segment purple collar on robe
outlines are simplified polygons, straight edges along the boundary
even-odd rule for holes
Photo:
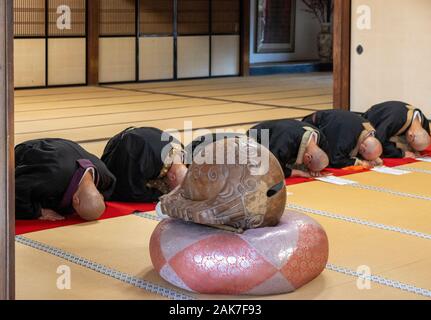
[[[80,159],[82,160],[77,160],[78,168],[75,172],[65,193],[60,204],[60,209],[68,211],[73,212],[72,202],[73,196],[76,192],[83,177],[87,169],[94,168],[96,175],[97,173],[96,167],[90,160],[86,159]],[[97,180],[95,176],[94,178],[95,182]]]

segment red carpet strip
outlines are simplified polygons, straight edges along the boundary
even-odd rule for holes
[[[53,222],[49,221],[31,220],[20,220],[16,221],[16,235],[18,235],[61,227],[85,223],[87,223],[75,215],[67,218],[66,220]],[[122,203],[108,202],[106,211],[100,220],[102,220],[129,215],[136,212],[147,212],[155,210],[155,204],[151,203]],[[365,172],[369,170],[358,168],[359,169],[349,169],[328,169],[325,171],[339,177]],[[413,159],[385,159],[384,162],[387,167],[395,167],[412,163],[416,163],[417,161]],[[314,181],[313,179],[303,178],[290,178],[285,180],[288,186]],[[431,155],[431,150],[425,154]]]

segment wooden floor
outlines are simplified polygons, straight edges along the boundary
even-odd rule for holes
[[[108,139],[125,128],[132,126],[153,126],[165,130],[174,129],[184,133],[184,121],[191,121],[194,129],[207,128],[213,130],[225,128],[236,129],[242,128],[247,129],[255,123],[265,120],[283,118],[301,118],[317,110],[332,108],[332,75],[328,73],[267,76],[243,78],[224,78],[155,83],[142,83],[114,85],[99,87],[84,87],[26,90],[18,90],[15,94],[15,119],[16,143],[36,138],[57,137],[70,139],[78,142],[91,152],[100,155]],[[188,143],[192,136],[185,134],[184,143]]]

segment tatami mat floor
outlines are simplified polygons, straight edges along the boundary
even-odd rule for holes
[[[141,83],[114,85],[98,87],[84,87],[26,90],[16,91],[15,106],[15,126],[17,143],[33,138],[60,137],[70,139],[80,143],[90,151],[100,155],[108,139],[125,128],[132,126],[154,126],[166,130],[177,130],[184,133],[184,121],[190,121],[194,129],[207,128],[212,130],[226,128],[234,129],[239,128],[247,129],[255,123],[265,120],[284,118],[301,118],[317,110],[332,108],[332,74],[320,73],[316,74],[253,77],[247,78],[224,78],[155,83]],[[191,137],[186,135],[185,143],[190,142]]]
[[[28,234],[18,239],[17,256],[18,298],[93,299],[111,298],[116,299],[162,299],[166,298],[203,299],[426,299],[431,297],[431,241],[430,223],[431,199],[425,187],[431,171],[431,163],[418,163],[399,167],[407,169],[419,169],[424,172],[405,175],[401,184],[394,184],[395,177],[372,172],[355,175],[348,177],[363,184],[373,185],[377,181],[385,188],[378,191],[362,190],[349,186],[338,186],[315,182],[288,187],[288,210],[295,210],[308,214],[319,222],[326,230],[330,244],[329,266],[319,277],[294,293],[267,297],[237,297],[198,295],[177,289],[160,278],[153,269],[149,255],[149,239],[158,222],[154,213],[130,216]],[[71,290],[60,291],[56,286],[56,269],[63,265],[70,266],[73,278]],[[369,272],[369,283],[358,276],[361,271]],[[423,186],[418,194],[412,193],[411,185]],[[423,199],[413,197],[422,194]],[[408,198],[399,194],[410,194]]]
[[[184,121],[192,121],[193,130],[202,128],[217,129],[245,130],[259,121],[281,118],[301,118],[317,110],[332,107],[332,75],[319,73],[302,75],[228,78],[174,82],[125,84],[108,86],[26,90],[16,91],[16,143],[29,139],[45,137],[62,137],[77,141],[90,151],[100,156],[109,137],[130,126],[154,126],[167,130],[179,130],[186,144],[194,137],[191,131],[184,131]],[[361,188],[331,185],[315,182],[288,187],[288,209],[301,211],[311,216],[321,223],[328,233],[330,244],[329,266],[319,278],[292,294],[262,298],[283,299],[425,299],[431,297],[431,244],[431,193],[428,187],[431,170],[431,164],[418,163],[405,166],[418,172],[399,177],[370,172],[348,177],[360,183]],[[247,299],[244,297],[202,296],[178,290],[161,279],[152,268],[148,248],[149,237],[157,224],[154,214],[150,213],[143,217],[135,215],[28,234],[17,238],[17,298],[22,299],[146,299],[189,298],[193,299],[224,298]],[[57,268],[63,265],[71,267],[71,290],[58,290],[57,285]],[[370,287],[358,289],[358,271],[365,268],[371,272]]]

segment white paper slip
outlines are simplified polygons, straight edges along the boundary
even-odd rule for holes
[[[421,158],[416,158],[416,160],[424,162],[428,162],[431,163],[431,157],[419,157]]]
[[[396,175],[398,176],[408,174],[412,172],[391,168],[384,166],[380,166],[382,167],[377,167],[372,169],[372,171],[381,173],[386,174],[392,175]]]
[[[316,180],[337,185],[348,185],[357,184],[357,182],[355,181],[345,179],[333,176],[326,176],[328,177],[324,177],[316,178]]]

